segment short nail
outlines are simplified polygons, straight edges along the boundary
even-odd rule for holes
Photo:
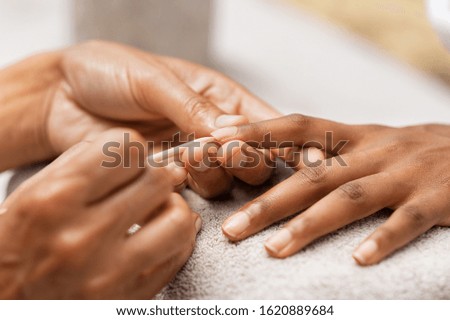
[[[278,253],[284,249],[290,242],[292,240],[292,236],[291,232],[287,229],[283,229],[279,231],[265,242],[265,245],[267,249],[273,252]]]
[[[367,240],[360,245],[353,254],[353,258],[359,263],[364,264],[366,264],[377,251],[378,247],[377,243],[373,240]]]
[[[218,117],[217,117],[215,121],[215,126],[219,128],[233,126],[247,122],[245,116],[237,115],[222,115]]]
[[[246,230],[250,224],[250,220],[248,214],[244,212],[238,212],[227,221],[223,227],[224,232],[229,235],[233,237],[236,237],[243,233]]]
[[[227,127],[216,130],[211,133],[211,135],[215,138],[219,140],[226,138],[235,136],[237,134],[238,128],[235,126],[230,126],[232,127]]]
[[[195,226],[197,233],[201,230],[202,226],[202,219],[199,217],[198,216],[195,222]]]

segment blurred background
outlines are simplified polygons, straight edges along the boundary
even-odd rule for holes
[[[57,48],[93,38],[119,41],[161,54],[176,56],[210,66],[227,74],[284,112],[300,112],[352,123],[377,122],[393,125],[403,125],[422,122],[448,121],[450,117],[450,56],[427,18],[424,0],[285,0],[57,0],[0,0],[0,68],[35,52]]]
[[[450,119],[450,56],[427,18],[425,0],[209,0],[0,0],[0,68],[36,52],[59,48],[92,38],[119,41],[161,54],[171,55],[194,61],[218,69],[246,86],[254,93],[285,113],[299,112],[349,123],[380,123],[390,125],[404,125],[428,122],[443,122],[448,124]],[[4,189],[12,172],[0,173],[0,199],[4,198]],[[449,0],[429,0],[429,3],[441,4],[443,9],[436,12],[450,11]]]

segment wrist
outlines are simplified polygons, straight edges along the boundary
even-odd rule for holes
[[[47,112],[53,91],[61,80],[60,64],[61,52],[53,52],[35,56],[20,62],[0,71],[0,121],[2,125],[0,129],[0,171],[15,167],[49,159],[55,155],[48,141],[46,129],[46,122]]]

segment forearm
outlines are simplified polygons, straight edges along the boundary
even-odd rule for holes
[[[53,154],[46,137],[45,120],[48,101],[52,91],[56,86],[61,78],[59,68],[60,53],[56,52],[30,58],[0,71],[0,171],[50,158]]]

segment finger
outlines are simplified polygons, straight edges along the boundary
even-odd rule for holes
[[[314,147],[304,148],[296,146],[292,147],[271,150],[273,155],[282,159],[288,165],[295,170],[299,170],[303,168],[309,167],[313,167],[319,165],[327,157],[324,151]]]
[[[227,113],[230,114],[237,114],[245,116],[249,121],[253,122],[265,120],[281,116],[282,114],[266,103],[252,94],[241,85],[222,74],[218,72],[196,64],[171,57],[158,56],[158,59],[175,73],[196,92],[200,93]],[[211,87],[211,82],[216,85]]]
[[[301,170],[277,185],[267,192],[247,204],[226,220],[222,228],[225,235],[230,239],[234,241],[243,239],[259,231],[275,222],[307,208],[333,190],[347,182],[369,175],[374,174],[378,169],[375,163],[367,163],[366,155],[362,153],[328,159],[315,167],[308,167]]]
[[[341,186],[320,200],[305,211],[293,219],[285,226],[271,237],[265,243],[265,248],[271,256],[279,258],[284,258],[293,254],[300,250],[316,239],[376,212],[397,202],[405,196],[406,190],[398,188],[397,184],[389,183],[394,180],[389,174],[382,173],[362,178],[347,183]]]
[[[64,186],[70,190],[73,200],[86,203],[98,201],[105,197],[121,186],[131,182],[143,173],[145,165],[145,144],[141,136],[134,131],[126,129],[112,129],[101,134],[92,142],[82,142],[68,151],[32,178],[27,186],[32,187],[34,181],[46,180],[51,181],[53,186]]]
[[[169,198],[173,189],[170,179],[166,179],[168,175],[166,170],[162,168],[146,168],[143,174],[131,183],[117,190],[102,202],[94,204],[91,208],[95,211],[100,212],[107,216],[109,221],[113,224],[115,229],[120,233],[125,236],[126,232],[132,225],[136,223],[140,224],[147,220],[151,214]],[[98,219],[98,215],[93,215],[92,219]]]
[[[188,243],[194,243],[196,235],[201,226],[201,220],[199,216],[193,213],[180,195],[172,193],[166,205],[159,214],[152,219],[137,232],[126,240],[123,249],[123,253],[130,265],[134,267],[147,267],[153,265],[157,265],[168,259],[176,253],[180,247]]]
[[[299,146],[306,147],[315,147],[336,154],[350,141],[356,143],[358,131],[355,126],[350,126],[339,123],[297,114],[293,114],[275,119],[258,122],[240,126],[234,126],[222,128],[211,133],[216,139],[222,143],[233,140],[242,140],[255,147],[274,148]]]
[[[183,153],[182,160],[189,174],[188,179],[188,184],[196,193],[205,198],[211,198],[227,192],[231,189],[232,177],[224,168],[222,168],[217,160],[217,153],[218,147],[216,143],[208,142],[206,143],[200,143],[198,147],[191,148]]]
[[[130,299],[147,299],[151,298],[155,295],[166,285],[170,282],[184,265],[191,255],[194,249],[193,245],[189,244],[182,247],[181,251],[176,254],[163,263],[155,267],[152,267],[140,273],[136,281],[137,287],[132,290]]]
[[[174,160],[176,159],[171,159],[169,163],[165,168],[167,172],[169,175],[170,181],[174,188],[179,188],[185,184],[187,180],[188,176],[188,172],[181,162]]]
[[[431,205],[436,199],[432,198],[432,202],[431,199],[416,199],[402,206],[395,211],[388,220],[363,242],[353,253],[353,257],[357,263],[364,266],[378,263],[393,252],[402,247],[427,231],[436,224],[440,213],[435,207]]]
[[[144,77],[140,79],[138,83],[143,95],[143,102],[144,108],[151,110],[155,109],[160,113],[175,123],[182,131],[189,132],[194,132],[200,137],[209,135],[213,131],[225,126],[241,124],[247,122],[246,118],[240,115],[228,115],[207,98],[197,93],[184,83],[170,71],[166,71],[163,75],[160,80],[156,82]]]
[[[258,150],[241,141],[230,141],[221,146],[218,152],[218,160],[221,164],[221,166],[234,176],[251,185],[260,185],[270,178],[274,170],[275,166],[268,153],[265,153]]]

